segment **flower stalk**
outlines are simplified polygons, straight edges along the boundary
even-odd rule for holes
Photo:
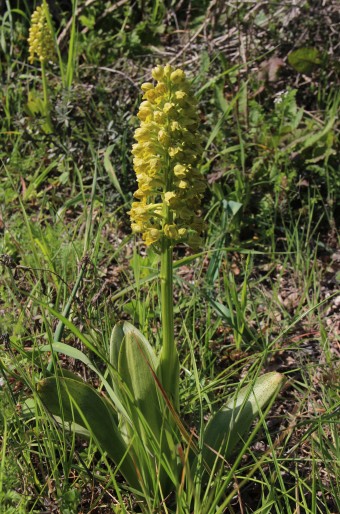
[[[174,324],[173,301],[173,249],[170,243],[164,239],[162,242],[161,254],[160,273],[161,297],[161,314],[163,333],[163,342],[161,351],[159,368],[161,381],[165,391],[169,394],[175,408],[179,411],[179,358],[177,349],[174,338]]]

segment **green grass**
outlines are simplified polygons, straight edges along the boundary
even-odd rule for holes
[[[321,42],[327,62],[305,78],[286,64],[273,82],[261,81],[256,68],[276,53],[283,58],[295,47],[290,35],[299,33],[300,20],[291,21],[285,30],[273,6],[263,1],[255,14],[250,3],[213,6],[207,14],[204,2],[184,2],[185,11],[160,0],[148,0],[132,8],[129,2],[113,10],[113,3],[85,7],[74,2],[72,10],[80,9],[76,23],[72,23],[72,11],[58,6],[52,14],[57,36],[63,35],[57,62],[46,67],[53,131],[46,134],[39,104],[43,96],[39,67],[28,65],[26,41],[33,4],[6,2],[5,13],[0,16],[0,70],[3,82],[0,98],[0,507],[0,513],[57,511],[63,514],[89,512],[196,514],[237,513],[334,513],[340,511],[339,370],[338,354],[339,242],[336,224],[340,186],[338,166],[339,146],[337,68],[332,59],[332,34]],[[133,322],[156,348],[160,348],[161,334],[158,277],[158,256],[131,235],[127,214],[135,186],[130,152],[141,83],[148,80],[152,66],[173,59],[195,77],[194,88],[198,92],[205,145],[202,167],[209,182],[202,213],[207,225],[204,247],[195,255],[184,247],[177,248],[175,268],[175,336],[180,354],[182,418],[187,429],[199,433],[203,424],[240,386],[264,371],[278,370],[286,375],[287,383],[271,407],[238,448],[232,460],[204,483],[199,472],[195,478],[183,473],[176,497],[164,498],[156,480],[154,496],[143,501],[132,495],[113,463],[98,451],[93,441],[84,441],[60,427],[40,402],[35,385],[43,377],[51,355],[38,349],[57,339],[84,352],[103,373],[103,364],[96,354],[107,354],[112,327],[120,318]],[[98,378],[84,363],[62,355],[50,365],[69,368],[97,388]],[[267,28],[264,38],[245,52],[237,33],[250,31],[248,18],[259,35],[261,26]],[[313,8],[307,16],[307,38],[300,46],[312,46],[312,30],[316,20]],[[227,29],[236,27],[236,34],[229,41],[239,57],[223,44]],[[63,330],[55,313],[66,315],[70,322]],[[34,397],[33,412],[24,403]],[[208,24],[194,37],[208,15]]]

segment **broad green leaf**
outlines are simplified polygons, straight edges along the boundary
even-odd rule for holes
[[[118,371],[118,363],[120,348],[125,335],[123,328],[124,326],[124,322],[118,322],[114,327],[112,331],[110,341],[109,360],[114,369]]]
[[[321,55],[319,51],[315,48],[304,47],[296,50],[292,52],[288,55],[288,62],[294,69],[300,73],[309,74],[313,72],[316,68],[320,66],[321,62]]]
[[[44,115],[46,110],[44,104],[43,100],[38,95],[36,91],[30,91],[28,94],[27,110],[29,114],[33,115],[37,114],[41,114]]]
[[[75,433],[82,438],[89,439],[91,438],[91,434],[87,429],[80,425],[74,422],[63,422],[61,418],[55,415],[54,418],[57,423],[67,431],[71,433]],[[21,408],[21,414],[26,418],[30,417],[35,418],[37,417],[37,409],[36,400],[32,397],[27,399],[22,403]]]
[[[160,399],[157,390],[157,385],[155,375],[155,371],[156,357],[151,347],[147,341],[134,326],[124,323],[123,328],[125,334],[120,346],[118,369],[119,375],[129,390],[133,399],[134,405],[133,410],[138,409],[148,424],[156,438],[159,440],[163,418],[160,406]],[[135,411],[133,417],[136,424],[140,419],[139,415]],[[139,423],[142,434],[143,432],[142,423]]]
[[[111,372],[112,382],[116,393],[123,404],[126,399],[121,383],[122,380],[130,391],[134,398],[138,398],[138,406],[141,407],[140,402],[144,403],[142,399],[144,394],[149,394],[142,389],[149,388],[156,393],[156,386],[154,377],[152,372],[156,369],[157,358],[152,347],[147,340],[138,329],[128,322],[124,321],[116,324],[112,332],[110,342],[110,354],[109,359],[112,366]],[[143,383],[147,379],[147,386]],[[142,408],[143,415],[145,415]],[[123,345],[124,349],[122,354]]]
[[[31,397],[25,400],[21,406],[21,412],[25,417],[30,416],[36,416],[36,402],[35,398]],[[84,383],[83,379],[78,375],[72,372],[67,369],[60,368],[58,371],[58,376],[64,377],[78,381]],[[87,432],[89,438],[89,432],[78,424],[77,426],[81,428],[83,433]],[[77,433],[77,430],[72,430]]]
[[[90,432],[101,450],[107,452],[131,486],[139,489],[139,483],[136,468],[130,454],[128,452],[128,447],[121,435],[115,422],[113,409],[109,402],[99,395],[96,390],[86,383],[66,377],[52,377],[41,380],[36,387],[39,395],[49,412],[58,417],[65,423],[73,422],[83,427]]]
[[[128,416],[126,411],[119,398],[119,396],[112,388],[112,387],[105,378],[91,361],[82,351],[67,344],[59,342],[48,345],[39,346],[39,350],[44,352],[53,350],[58,353],[61,353],[82,362],[97,374],[106,390],[107,393],[112,401],[119,412],[125,416],[128,421]],[[67,377],[69,372],[63,369],[63,375]],[[74,376],[70,378],[76,378]]]
[[[61,376],[65,378],[69,378],[80,382],[84,383],[84,380],[78,375],[69,370],[64,368],[60,368],[58,371],[58,376]]]
[[[230,458],[231,455],[236,446],[248,432],[252,422],[278,391],[283,381],[283,375],[275,372],[271,372],[259,377],[254,384],[242,388],[235,397],[228,401],[225,407],[216,413],[209,422],[205,430],[203,439],[204,445],[202,452],[203,459],[209,468],[213,468],[215,462],[219,455],[226,459]]]
[[[32,398],[27,398],[21,405],[21,412],[24,417],[34,417],[36,413],[36,404],[34,398],[30,397]]]
[[[152,347],[147,340],[139,330],[130,323],[126,321],[122,322],[118,322],[115,326],[113,330],[111,335],[110,346],[110,362],[114,368],[118,370],[118,364],[120,348],[123,340],[125,336],[130,335],[134,335],[136,339],[139,343],[144,349],[153,368],[156,367],[157,362],[157,358],[154,351]]]
[[[157,358],[152,348],[144,336],[133,326],[129,323],[124,322],[120,329],[125,333],[122,339],[122,332],[116,329],[112,340],[119,347],[118,372],[119,377],[122,381],[120,388],[121,401],[126,407],[132,420],[132,426],[122,425],[121,429],[130,432],[131,437],[138,435],[138,439],[134,443],[134,447],[144,465],[145,481],[152,489],[153,471],[148,479],[147,472],[150,465],[150,455],[153,461],[152,467],[159,467],[158,480],[161,485],[164,494],[170,493],[172,481],[171,476],[178,478],[178,468],[176,446],[174,439],[174,432],[177,436],[176,424],[163,399],[156,373]],[[116,356],[116,349],[111,353],[114,363]],[[144,448],[141,452],[141,444]]]

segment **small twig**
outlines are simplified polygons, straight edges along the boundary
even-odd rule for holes
[[[212,1],[208,7],[207,12],[206,18],[198,29],[189,40],[187,44],[169,61],[169,65],[175,62],[187,49],[197,37],[204,29],[206,26],[208,22],[208,17],[209,13],[214,5],[216,4],[216,0],[212,0]]]
[[[125,4],[129,0],[121,0],[116,3],[112,5],[107,9],[104,12],[99,18],[99,20],[108,14],[108,13],[113,11]],[[58,37],[57,41],[59,46],[65,37],[70,28],[72,24],[72,16],[71,18],[68,22],[63,30]],[[96,2],[98,0],[87,0],[84,4],[78,7],[75,14],[78,17],[81,12],[87,7]],[[84,31],[86,33],[88,29]]]
[[[95,69],[98,69],[103,71],[107,71],[111,73],[115,73],[122,76],[127,80],[136,88],[139,90],[139,85],[138,85],[125,73],[119,70],[111,68],[105,67],[99,67]],[[88,66],[85,67],[88,68],[92,68],[94,67]]]

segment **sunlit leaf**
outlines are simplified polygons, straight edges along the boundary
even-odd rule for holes
[[[321,62],[321,55],[319,51],[315,48],[304,47],[291,52],[288,56],[288,62],[294,69],[300,73],[309,74],[313,72],[316,68],[320,66]]]

